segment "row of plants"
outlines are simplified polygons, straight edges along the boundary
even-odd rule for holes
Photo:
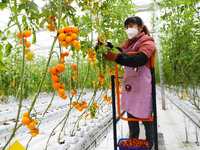
[[[200,96],[199,89],[200,75],[199,77],[200,72],[199,68],[200,64],[200,44],[199,46],[200,38],[200,30],[199,26],[200,20],[200,1],[198,0],[189,1],[185,0],[177,0],[173,1],[167,0],[162,1],[157,4],[162,8],[160,20],[162,22],[162,26],[160,30],[160,39],[162,58],[162,64],[163,76],[164,84],[169,87],[173,87],[173,90],[177,91],[178,95],[180,95],[179,93],[182,93],[180,99],[184,98],[191,102],[199,111],[200,109]]]
[[[71,59],[65,62],[65,69],[60,76],[60,80],[67,85],[65,87],[66,90],[70,90],[70,85],[74,84],[77,79],[78,81],[77,89],[81,89],[84,83],[84,78],[89,67],[89,71],[88,79],[85,86],[85,89],[90,89],[94,88],[95,85],[99,85],[100,89],[104,89],[110,85],[110,74],[109,72],[105,74],[106,78],[104,85],[100,84],[100,81],[95,81],[98,76],[99,68],[97,67],[97,63],[90,63],[92,64],[87,63],[86,58],[82,58],[79,62],[78,74],[76,77],[77,72],[71,67],[75,66],[75,62]],[[4,61],[4,64],[10,68],[8,72],[1,70],[0,71],[1,76],[0,89],[1,93],[0,93],[2,100],[1,102],[4,103],[8,102],[8,100],[9,96],[13,95],[15,98],[15,100],[19,100],[17,99],[19,92],[19,86],[21,77],[20,72],[21,74],[21,64],[16,62],[22,62],[20,48],[19,46],[18,51],[16,47],[16,49],[18,53],[11,54],[8,56],[6,61]],[[47,58],[39,56],[41,57],[36,57],[31,61],[26,61],[26,63],[25,70],[26,70],[25,74],[26,78],[25,78],[23,87],[24,87],[23,95],[23,99],[26,99],[32,96],[37,92],[37,88],[44,73],[46,63],[46,59]],[[46,81],[45,79],[44,84],[41,89],[41,92],[51,93],[54,91],[53,84],[52,79],[51,81],[52,75],[49,71],[46,76]],[[52,66],[56,64],[57,64],[57,59],[58,58],[54,57],[51,59],[50,68],[54,67]]]

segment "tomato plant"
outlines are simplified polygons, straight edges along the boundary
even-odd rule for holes
[[[196,1],[179,0],[173,1],[168,0],[164,0],[158,4],[163,7],[162,12],[162,16],[159,18],[164,22],[160,32],[160,37],[162,53],[162,57],[163,57],[162,61],[163,67],[162,66],[164,83],[169,86],[173,86],[175,91],[182,91],[182,93],[187,92],[190,98],[190,102],[200,111],[198,88],[199,90],[199,83],[200,79],[198,66],[200,65],[200,48],[199,44],[200,40],[200,36],[199,21],[200,23],[199,10],[200,8],[198,2]]]

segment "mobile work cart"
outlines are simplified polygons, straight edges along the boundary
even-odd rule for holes
[[[119,79],[123,79],[122,77],[118,77],[118,71],[117,62],[116,64],[115,71],[115,75],[113,75],[111,76],[112,96],[112,100],[113,118],[113,130],[114,146],[114,150],[117,150],[117,139],[116,118],[116,111],[115,94],[115,82],[116,84],[117,102],[118,111],[118,115],[120,119],[127,121],[153,121],[154,123],[154,136],[155,150],[158,150],[158,139],[157,122],[157,115],[156,102],[156,98],[155,81],[155,76],[154,61],[155,59],[152,55],[151,58],[151,66],[152,84],[152,92],[153,112],[153,116],[148,119],[141,119],[129,118],[125,118],[121,115],[120,106],[119,86]],[[135,54],[138,52],[127,52],[131,54]]]

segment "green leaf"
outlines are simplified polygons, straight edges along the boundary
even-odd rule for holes
[[[7,32],[7,37],[11,32],[9,29]]]
[[[22,20],[26,20],[26,15],[23,15],[22,18]]]
[[[30,2],[29,5],[29,12],[34,12],[38,14],[39,14],[39,10],[37,4],[33,2]]]
[[[44,23],[46,22],[46,18],[45,18],[40,22],[39,26],[42,28],[44,28]]]
[[[71,56],[73,60],[75,57],[76,53],[73,52],[72,56]]]
[[[11,9],[14,14],[15,11],[15,7],[13,6],[12,5]]]
[[[122,54],[121,52],[114,47],[113,47],[112,51],[113,53]]]
[[[11,50],[13,47],[8,41],[8,45],[7,43],[5,49],[6,50],[5,53],[5,57],[8,57],[10,55],[11,51]]]
[[[10,72],[9,71],[9,70],[1,60],[0,61],[0,69],[3,70]]]
[[[0,37],[3,33],[0,29]]]
[[[3,53],[4,52],[0,51],[0,61],[4,60],[3,59]]]
[[[25,4],[20,4],[18,8],[18,13],[21,13],[21,10],[25,9]]]
[[[4,41],[7,40],[7,37],[4,37],[0,40]]]
[[[1,43],[0,45],[0,50],[4,49],[3,48],[3,45]]]
[[[38,16],[36,13],[32,12],[31,13],[31,17],[29,18],[34,19],[36,19]]]
[[[6,8],[8,3],[9,3],[9,0],[3,0],[3,2],[0,2],[0,9],[2,10]]]
[[[23,25],[27,27],[28,25],[27,20],[25,15],[22,16],[22,22],[25,24]]]

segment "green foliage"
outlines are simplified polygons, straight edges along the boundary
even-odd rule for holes
[[[8,71],[8,69],[2,61],[0,61],[0,70],[3,70]]]
[[[8,57],[10,55],[11,51],[11,50],[13,46],[8,42],[5,47],[5,57]]]
[[[163,67],[162,66],[164,83],[168,85],[172,85],[177,87],[177,91],[180,86],[182,90],[185,91],[189,88],[193,91],[193,90],[198,89],[200,81],[200,75],[199,77],[200,72],[199,68],[200,64],[200,30],[199,25],[200,21],[198,3],[200,2],[198,1],[178,0],[174,1],[168,0],[164,0],[158,4],[163,7],[161,19],[164,23],[160,31],[160,38],[162,50],[162,57],[163,57],[162,61]],[[194,100],[195,104],[198,94],[190,92],[191,96]],[[199,110],[200,106],[194,104]]]
[[[179,0],[174,1],[164,0],[161,4],[165,3],[165,10],[162,14],[161,19],[166,22],[163,26],[160,32],[162,36],[160,36],[162,51],[163,60],[162,61],[163,64],[164,78],[165,83],[175,85],[179,84],[178,78],[185,82],[185,85],[190,85],[196,82],[200,81],[199,74],[200,73],[198,67],[196,67],[200,65],[199,58],[197,57],[200,52],[199,42],[200,42],[200,34],[199,24],[200,18],[198,17],[199,13],[196,9],[194,9],[198,2],[193,1]]]
[[[76,9],[69,4],[73,2],[73,0],[70,1],[62,1],[62,15],[60,19],[61,23],[61,27],[68,25],[72,26],[72,24],[79,28],[79,36],[84,38],[81,42],[82,47],[81,52],[83,59],[78,60],[77,64],[79,77],[77,78],[78,82],[77,86],[73,79],[73,71],[71,68],[72,62],[66,60],[65,65],[67,69],[60,76],[62,82],[66,84],[66,90],[70,90],[73,88],[94,88],[93,81],[98,82],[98,72],[104,73],[106,76],[106,83],[99,89],[104,89],[110,85],[110,74],[106,73],[106,66],[109,66],[109,70],[113,71],[115,66],[114,62],[107,61],[102,54],[108,50],[102,45],[97,52],[96,57],[98,61],[92,65],[86,62],[87,49],[92,49],[93,52],[97,41],[96,39],[89,40],[88,37],[89,34],[93,35],[95,29],[101,37],[102,35],[102,42],[105,42],[110,39],[114,45],[118,46],[122,45],[126,37],[123,27],[123,23],[126,18],[135,13],[131,10],[134,6],[131,1],[109,1],[75,1],[85,14],[81,16],[76,13]],[[1,62],[0,66],[1,80],[1,94],[8,96],[11,94],[17,96],[21,79],[22,57],[22,46],[17,44],[20,42],[16,40],[17,45],[11,45],[11,43],[7,42],[7,37],[11,32],[9,29],[11,25],[14,25],[16,18],[11,15],[8,24],[8,28],[0,32],[2,36],[0,47],[0,58]],[[51,24],[57,29],[58,15],[58,0],[51,0],[46,3],[40,12],[38,7],[34,1],[25,0],[21,0],[17,8],[18,15],[22,15],[21,26],[23,30],[28,29],[32,31],[32,44],[37,44],[36,33],[39,29],[39,25],[43,29],[47,22]],[[23,98],[25,98],[37,92],[38,85],[39,85],[44,74],[46,66],[46,58],[34,58],[33,61],[25,63],[25,72]],[[51,80],[52,75],[48,73],[44,82],[42,89],[43,92],[51,92],[55,89],[52,88],[53,83]],[[72,58],[76,58],[81,53],[73,47],[68,51],[73,51]],[[54,56],[49,67],[49,68],[57,65],[57,60]],[[89,70],[89,73],[86,84],[84,85],[85,76]],[[14,13],[15,8],[11,3],[11,9]],[[9,75],[4,71],[9,69],[11,69]],[[4,1],[4,7],[9,1]],[[118,50],[113,49],[115,53]],[[123,70],[119,73],[122,74]],[[97,20],[93,19],[97,17]],[[14,84],[12,84],[14,80]]]
[[[7,6],[8,8],[9,0],[2,0],[2,2],[0,2],[0,9],[2,10],[6,8]]]

